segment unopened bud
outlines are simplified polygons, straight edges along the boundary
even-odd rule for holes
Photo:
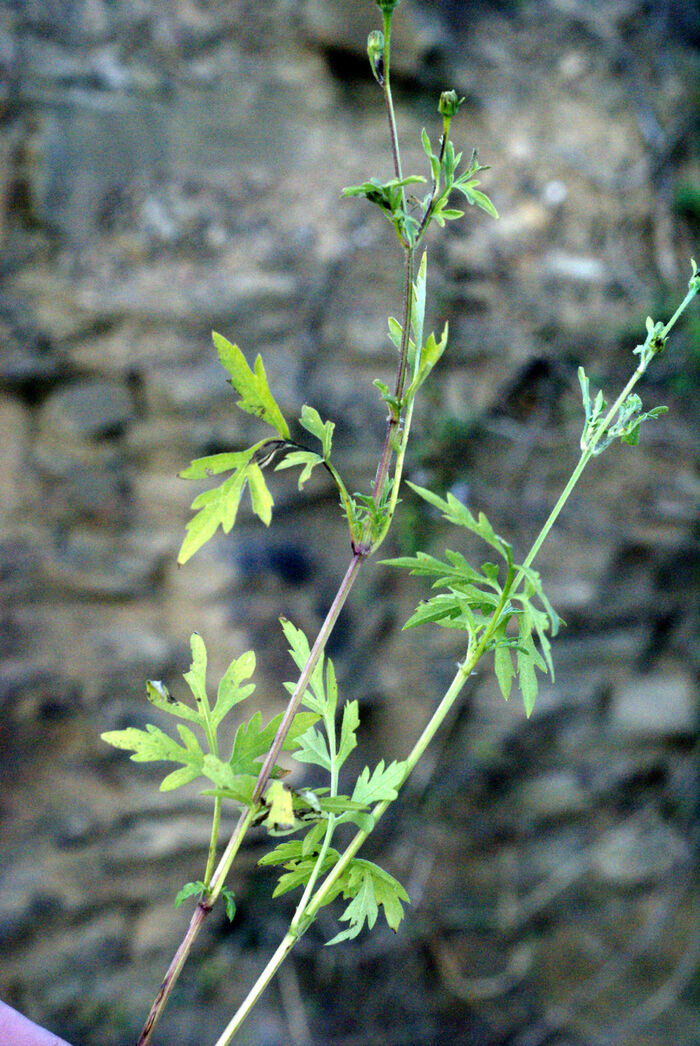
[[[374,30],[368,35],[367,46],[367,52],[374,77],[380,85],[384,85],[384,33],[380,30]]]
[[[455,90],[451,90],[442,92],[438,106],[438,110],[441,115],[450,118],[457,114],[460,105],[465,101],[464,97],[459,99]]]
[[[385,13],[391,13],[401,0],[376,0],[377,6]]]

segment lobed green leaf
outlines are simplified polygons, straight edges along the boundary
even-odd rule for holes
[[[211,719],[216,728],[230,710],[251,695],[255,688],[255,684],[251,683],[242,686],[243,681],[250,678],[255,670],[256,664],[256,657],[254,651],[247,651],[237,658],[233,660],[224,674],[219,684],[216,702],[211,714]]]
[[[270,425],[285,439],[289,439],[289,428],[270,390],[263,362],[260,356],[256,358],[253,371],[249,366],[240,348],[215,331],[212,336],[222,364],[231,376],[231,383],[241,397],[237,404],[241,410],[256,416]]]
[[[330,421],[323,422],[317,410],[309,405],[303,405],[300,420],[301,425],[321,442],[323,450],[323,457],[326,461],[330,458],[333,433],[336,425]]]
[[[393,761],[386,767],[383,759],[380,761],[371,773],[369,768],[365,767],[357,779],[351,796],[352,800],[365,806],[369,806],[386,800],[392,801],[398,796],[398,790],[403,782],[406,762]]]
[[[298,489],[301,490],[315,468],[319,465],[323,464],[324,460],[322,456],[311,451],[302,449],[290,451],[276,466],[274,471],[278,471],[299,466],[302,466],[302,471],[298,480]]]

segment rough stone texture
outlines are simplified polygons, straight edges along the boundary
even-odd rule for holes
[[[256,419],[238,412],[209,340],[212,327],[264,359],[274,392],[292,420],[306,401],[336,422],[337,462],[353,491],[371,484],[385,423],[372,378],[391,380],[394,359],[385,318],[400,311],[401,263],[391,229],[367,204],[340,200],[340,187],[392,170],[382,103],[366,68],[365,31],[378,23],[373,0],[202,0],[196,3],[29,1],[0,8],[0,741],[1,771],[0,995],[78,1046],[123,1046],[134,1039],[189,915],[171,904],[178,888],[204,871],[209,803],[193,789],[160,794],[158,773],[103,745],[100,732],[160,720],[144,699],[144,680],[157,677],[181,692],[190,632],[200,630],[209,648],[212,682],[243,649],[256,648],[262,711],[279,712],[291,669],[277,620],[281,612],[313,634],[347,565],[347,536],[327,476],[314,476],[301,494],[289,473],[274,475],[275,519],[266,532],[243,504],[234,534],[218,537],[183,569],[174,564],[191,500],[206,486],[177,478],[192,457],[244,446],[261,432]],[[486,664],[469,683],[462,701],[370,847],[406,883],[413,902],[400,935],[380,931],[340,950],[321,947],[337,931],[336,912],[324,911],[247,1025],[249,1044],[458,1043],[501,1046],[696,1046],[700,1029],[691,980],[698,965],[692,852],[697,829],[697,391],[697,313],[679,329],[641,394],[672,409],[644,432],[639,448],[616,448],[594,462],[538,560],[548,594],[568,625],[554,645],[556,681],[544,683],[530,721],[515,694],[505,706]],[[631,0],[495,0],[482,4],[404,0],[396,14],[394,71],[405,170],[423,170],[420,128],[437,140],[436,91],[453,85],[467,99],[455,124],[459,145],[491,165],[483,180],[502,216],[497,224],[471,209],[431,249],[429,325],[450,321],[450,345],[417,409],[407,478],[453,492],[486,514],[522,556],[574,464],[581,424],[576,365],[611,392],[626,379],[647,312],[666,317],[683,292],[698,227],[697,97],[698,19],[693,3]],[[344,695],[358,698],[366,724],[352,766],[405,754],[464,655],[461,636],[399,630],[426,586],[374,564],[364,567],[330,644]],[[239,910],[233,927],[214,913],[157,1035],[162,1046],[212,1043],[283,933],[289,909],[269,901],[275,878],[254,868],[268,843],[258,828],[249,836],[232,877]],[[386,554],[454,547],[479,557],[479,543],[450,530],[406,493]]]

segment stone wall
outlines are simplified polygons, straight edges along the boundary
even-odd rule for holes
[[[352,490],[369,486],[385,426],[373,379],[393,370],[385,316],[400,309],[401,261],[388,227],[367,205],[339,199],[341,186],[391,171],[382,101],[367,73],[363,44],[378,15],[370,0],[21,2],[0,10],[0,472],[1,942],[0,996],[80,1046],[120,1046],[133,1040],[189,916],[172,905],[178,886],[201,875],[208,836],[208,802],[195,794],[159,794],[158,776],[102,745],[101,731],[154,719],[144,696],[146,678],[162,678],[177,692],[195,628],[208,642],[213,680],[244,648],[258,651],[258,689],[265,712],[280,710],[291,669],[277,620],[281,612],[313,633],[348,562],[347,538],[329,485],[314,478],[301,495],[284,472],[274,479],[276,512],[269,532],[248,515],[179,570],[174,563],[195,489],[176,476],[191,458],[255,439],[256,421],[238,412],[209,341],[212,327],[263,357],[280,405],[295,417],[305,401],[336,422],[338,460]],[[371,846],[408,887],[413,905],[399,936],[380,932],[338,950],[320,947],[336,931],[330,913],[304,939],[240,1040],[257,1044],[471,1043],[486,1046],[692,1046],[700,1036],[691,979],[698,964],[692,880],[697,801],[697,474],[694,469],[699,322],[692,314],[650,376],[644,398],[672,409],[645,431],[639,448],[615,448],[593,463],[539,561],[548,594],[568,625],[553,649],[557,674],[528,722],[516,696],[505,706],[487,668],[474,677],[451,722]],[[405,0],[396,16],[396,92],[406,169],[422,169],[421,126],[437,138],[436,91],[454,86],[467,98],[455,131],[467,154],[478,145],[500,222],[474,212],[433,241],[430,322],[450,321],[451,346],[418,410],[408,477],[466,498],[524,553],[574,464],[581,421],[576,366],[611,391],[626,380],[647,313],[666,317],[684,292],[698,223],[697,77],[700,18],[683,0],[547,0],[480,4]],[[364,761],[405,754],[463,653],[459,636],[400,630],[425,588],[374,563],[366,566],[330,645],[344,693],[362,702]],[[163,1020],[158,1043],[197,1046],[212,1041],[281,934],[288,909],[270,902],[273,879],[253,872],[266,840],[252,833],[233,878],[240,910],[232,927],[215,914]],[[414,548],[480,550],[432,519],[407,492],[387,555]]]

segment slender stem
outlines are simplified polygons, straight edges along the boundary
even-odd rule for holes
[[[375,539],[372,548],[373,554],[381,546],[391,525],[398,500],[398,497],[407,448],[415,401],[412,398],[406,410],[401,437],[401,443],[398,451],[390,500],[386,510],[386,516],[383,527]]]
[[[214,868],[220,823],[222,802],[219,796],[215,797],[212,826],[206,868],[203,881],[208,886]]]
[[[173,958],[152,1006],[148,1017],[137,1042],[137,1046],[146,1046],[150,1043],[152,1034],[167,1002],[181,970],[189,954],[191,947],[208,912],[202,906],[201,901],[193,913],[188,929]]]
[[[561,512],[583,471],[594,452],[597,445],[614,419],[619,408],[641,377],[644,371],[638,367],[619,395],[606,415],[595,429],[572,474],[534,542],[518,572],[513,587],[515,591],[527,568],[531,565]]]
[[[440,173],[442,166],[451,121],[449,117],[445,117],[443,121],[443,134],[441,140],[441,146],[439,156],[439,168],[437,177],[433,177],[432,187],[430,200],[425,210],[416,235],[415,245],[418,246],[426,229],[436,198],[440,183]]]
[[[700,282],[697,282],[697,278],[692,281],[688,291],[685,297],[672,316],[663,329],[662,333],[662,337],[667,337],[669,333],[683,312],[696,295],[700,290]]]
[[[396,177],[402,179],[402,166],[391,89],[390,70],[391,30],[392,12],[384,12],[384,77],[383,90],[387,111],[392,152]],[[412,289],[414,248],[406,246],[404,290],[403,303],[403,330],[395,393],[396,398],[400,401],[405,380],[410,334],[410,323],[412,304]],[[394,433],[400,419],[392,413],[388,420],[384,444],[376,474],[373,492],[375,502],[379,501],[383,491],[393,451]],[[402,188],[402,201],[405,209],[405,194]]]
[[[402,171],[400,153],[391,89],[390,78],[392,12],[383,12],[384,28],[384,81],[383,88],[390,131],[391,145],[395,171],[397,179],[402,180]]]
[[[345,602],[365,556],[361,551],[355,551],[342,581],[310,652],[309,656],[288,704],[274,740],[261,768],[253,795],[254,801],[259,801],[281,750],[285,739],[314,669],[331,633],[340,612]]]
[[[402,338],[400,348],[400,357],[395,390],[395,398],[400,401],[404,385],[408,358],[413,294],[413,249],[409,248],[406,251],[402,322]],[[383,492],[394,448],[394,438],[395,430],[399,423],[399,418],[392,412],[388,418],[386,434],[383,448],[376,474],[373,490],[373,497],[377,503]]]
[[[214,807],[206,867],[203,880],[208,887],[215,864],[222,805],[221,797],[217,796],[214,800]],[[214,756],[218,758],[218,744],[216,727],[212,720],[210,707],[205,691],[203,695],[203,704],[205,712],[206,734],[210,751]]]
[[[173,988],[188,957],[194,942],[204,921],[217,899],[241,841],[255,814],[255,810],[242,810],[237,827],[209,883],[210,891],[198,904],[191,918],[187,931],[175,953],[150,1010],[148,1017],[137,1042],[137,1046],[148,1046],[157,1023],[166,1005]]]
[[[258,813],[259,806],[255,805],[241,811],[237,824],[229,840],[209,883],[209,892],[202,903],[207,912],[212,909],[221,892],[230,868],[248,829]]]
[[[243,1002],[217,1041],[215,1046],[227,1046],[231,1041],[262,994],[279,967],[292,949],[298,938],[295,934],[288,933],[283,939]]]
[[[404,294],[403,327],[400,351],[400,361],[395,390],[395,397],[400,402],[403,394],[408,360],[408,350],[410,342],[413,296],[413,281],[415,248],[406,248]],[[416,346],[416,351],[420,350],[420,346]]]
[[[532,563],[569,497],[586,465],[594,453],[596,447],[614,420],[619,409],[645,372],[649,361],[639,363],[629,380],[612,405],[605,416],[596,427],[575,469],[530,550],[519,571],[513,586],[515,590],[525,571]],[[661,332],[661,337],[665,339],[683,312],[698,292],[698,287],[693,285]]]

